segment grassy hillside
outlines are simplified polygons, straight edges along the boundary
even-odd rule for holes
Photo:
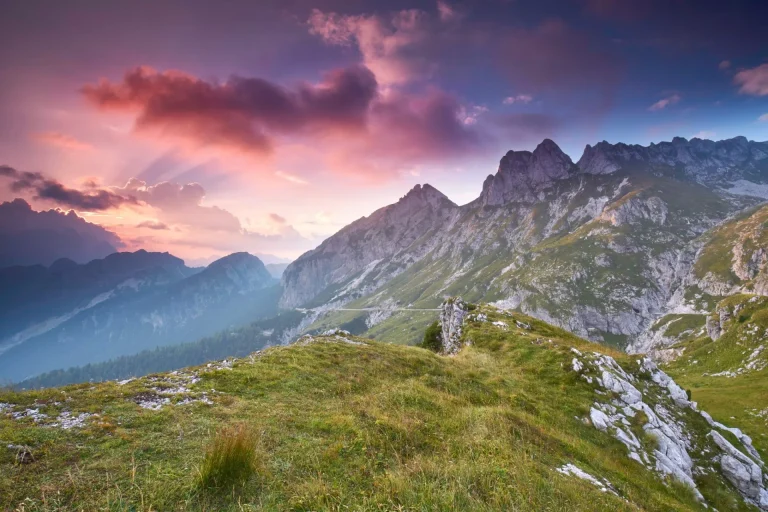
[[[611,399],[572,367],[573,346],[584,352],[584,360],[610,352],[627,372],[638,372],[636,359],[590,343],[531,318],[483,307],[472,313],[488,317],[465,323],[465,347],[455,356],[441,356],[420,348],[381,343],[344,334],[301,338],[295,345],[267,349],[244,358],[118,383],[85,384],[37,391],[0,393],[0,442],[13,448],[0,451],[0,495],[7,510],[556,510],[704,510],[691,490],[629,458],[624,444],[590,424],[590,410],[596,400]],[[750,510],[717,473],[701,473],[695,482],[709,504],[720,510]],[[710,446],[702,435],[708,428],[699,414],[684,413],[698,449]],[[646,391],[654,384],[638,375],[636,384]],[[575,477],[573,467],[594,477],[594,482]],[[648,434],[640,442],[652,449],[657,441]]]
[[[715,229],[708,237],[707,243],[697,261],[694,269],[698,277],[703,278],[709,275],[728,285],[737,285],[751,288],[755,286],[756,282],[763,282],[766,278],[764,268],[746,268],[755,253],[768,245],[768,206],[763,206],[759,208],[749,210]],[[754,263],[756,267],[760,267],[760,258],[756,257]],[[741,271],[736,275],[741,266]]]
[[[716,342],[706,335],[677,344],[673,348],[683,348],[683,355],[665,367],[668,372],[679,384],[690,389],[694,399],[705,409],[714,415],[725,419],[729,424],[740,428],[753,438],[755,446],[765,458],[768,453],[768,352],[768,297],[740,294],[721,301],[712,317],[719,322],[720,315],[727,314],[731,318],[724,323],[724,332]]]
[[[282,338],[289,335],[302,324],[306,314],[296,311],[289,311],[268,319],[256,321],[246,326],[221,332],[194,342],[170,346],[163,346],[104,362],[48,372],[21,382],[13,386],[25,389],[48,387],[84,382],[100,382],[106,380],[118,380],[197,365],[210,361],[227,357],[241,357],[273,344],[279,344]]]

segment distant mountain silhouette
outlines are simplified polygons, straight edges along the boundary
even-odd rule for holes
[[[73,211],[66,213],[56,210],[35,212],[26,201],[20,198],[0,204],[0,268],[15,265],[43,265],[48,266],[60,258],[67,258],[76,263],[86,263],[94,259],[102,258],[114,252],[123,245],[117,235],[97,225],[87,222]]]

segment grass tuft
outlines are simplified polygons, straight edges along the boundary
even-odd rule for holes
[[[244,424],[239,424],[219,430],[207,449],[204,461],[199,471],[199,484],[203,489],[229,490],[248,481],[255,472],[256,468],[255,452],[256,444],[254,436]]]

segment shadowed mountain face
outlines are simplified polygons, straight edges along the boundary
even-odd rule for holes
[[[350,307],[435,306],[444,296],[461,295],[471,300],[497,301],[595,340],[621,346],[639,346],[654,322],[667,314],[705,312],[720,296],[717,273],[701,272],[700,255],[717,227],[732,217],[768,199],[768,142],[755,142],[739,137],[718,142],[680,138],[646,147],[603,142],[587,148],[576,165],[552,140],[545,140],[533,151],[510,151],[501,160],[497,173],[486,178],[479,198],[459,208],[429,185],[416,188],[398,202],[351,224],[288,266],[283,275],[283,306],[316,305],[327,302],[350,303]],[[403,317],[378,312],[364,315],[360,322],[380,336],[403,332]],[[750,249],[749,270],[757,275],[766,258]],[[353,322],[348,315],[329,318],[327,325]]]
[[[274,313],[279,293],[277,284],[259,259],[246,253],[236,253],[216,261],[203,270],[185,267],[183,261],[167,253],[150,253],[142,250],[134,253],[117,253],[81,266],[69,260],[59,260],[49,267],[36,266],[0,268],[0,374],[5,379],[16,381],[49,370],[97,362],[159,346],[190,341],[229,327],[243,324]]]
[[[43,265],[48,266],[58,259],[67,258],[77,263],[86,263],[94,259],[102,258],[116,251],[122,244],[117,235],[99,226],[87,222],[72,211],[65,213],[55,210],[36,212],[22,198],[0,204],[0,268],[15,265]]]

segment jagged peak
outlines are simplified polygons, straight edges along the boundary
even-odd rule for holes
[[[533,159],[541,160],[563,167],[569,167],[573,165],[571,158],[565,153],[562,150],[553,140],[546,138],[535,148],[532,154]]]
[[[552,139],[546,138],[534,148],[533,154],[541,153],[545,151],[548,152],[553,152],[551,151],[562,153],[561,149]]]
[[[417,184],[404,196],[395,204],[409,203],[417,201],[434,206],[441,206],[447,203],[453,206],[457,206],[447,196],[434,187],[426,183],[424,184]]]
[[[533,152],[509,150],[501,159],[497,173],[487,177],[483,184],[482,200],[485,204],[496,205],[512,200],[531,200],[542,190],[548,187],[557,180],[567,178],[576,169],[570,157],[552,140],[547,138],[537,145]]]

